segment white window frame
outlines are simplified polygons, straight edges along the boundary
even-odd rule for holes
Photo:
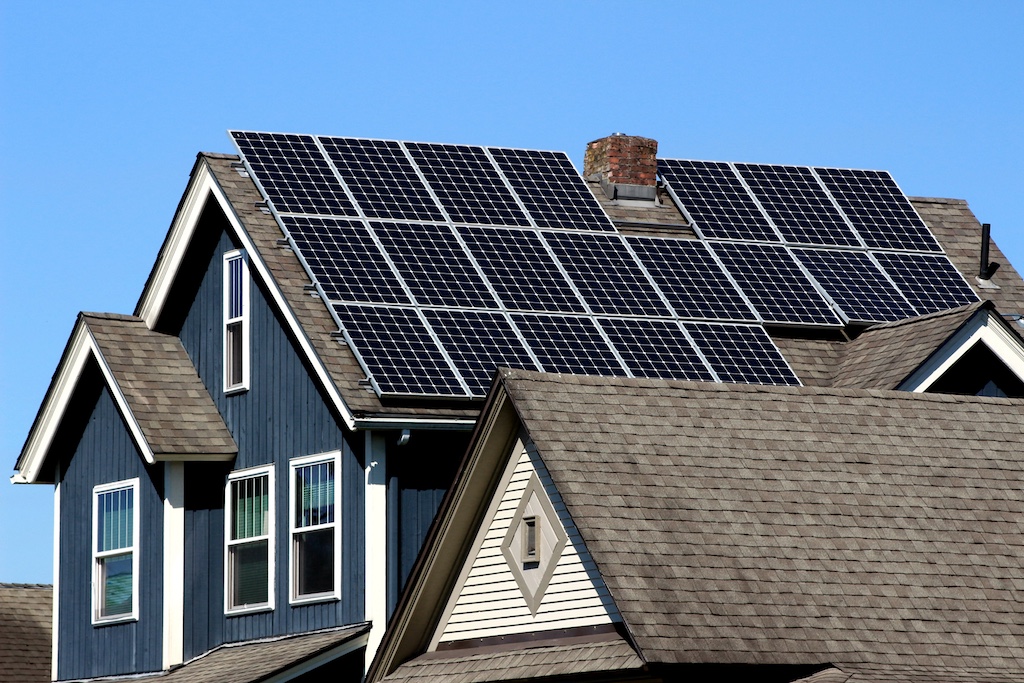
[[[91,548],[92,560],[92,625],[105,625],[138,620],[139,604],[139,563],[140,516],[139,477],[95,486],[93,490],[92,509],[92,544]],[[124,548],[108,551],[98,551],[99,539],[99,502],[101,495],[123,489],[132,489],[133,510],[132,515],[132,546],[128,549]],[[101,578],[100,560],[110,556],[125,554],[127,549],[132,554],[132,608],[130,613],[107,616],[100,616],[100,607],[102,603],[104,585]]]
[[[275,555],[276,511],[274,466],[268,465],[235,471],[230,473],[226,482],[224,500],[224,558],[223,562],[224,610],[226,615],[238,615],[275,610],[275,580],[276,572]],[[267,602],[236,607],[231,604],[231,592],[232,586],[231,575],[230,552],[231,546],[254,542],[266,538],[268,545],[268,580]],[[262,536],[236,540],[231,539],[234,509],[231,494],[232,483],[242,480],[267,475],[268,497],[268,524],[267,533]]]
[[[223,381],[224,393],[229,394],[247,391],[250,386],[250,326],[249,322],[250,302],[250,282],[248,258],[245,250],[233,250],[225,253],[223,259],[223,323],[222,327],[223,347]],[[241,382],[231,384],[231,369],[229,348],[230,342],[228,331],[229,325],[240,324],[242,340],[241,359]],[[231,290],[230,263],[237,259],[241,261],[241,316],[230,318],[231,306]]]
[[[290,604],[297,605],[341,599],[341,510],[340,506],[341,460],[341,451],[334,451],[325,453],[299,457],[292,459],[289,464],[289,586]],[[329,524],[323,524],[312,527],[297,527],[295,473],[300,467],[327,462],[334,462],[334,521]],[[318,593],[302,596],[298,595],[297,570],[298,555],[297,550],[297,535],[314,529],[322,529],[332,526],[334,531],[333,576],[333,589],[329,592]]]

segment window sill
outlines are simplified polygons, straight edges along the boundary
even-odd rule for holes
[[[228,617],[241,616],[266,612],[272,612],[274,608],[269,604],[260,604],[262,605],[249,606],[229,609],[224,614]]]
[[[93,627],[102,627],[139,621],[137,615],[131,614],[125,614],[97,619],[93,619],[92,623]]]
[[[295,607],[313,604],[329,602],[335,602],[340,601],[340,595],[333,593],[324,593],[314,595],[292,598],[289,602],[290,606],[295,606]]]
[[[240,385],[242,386],[238,386],[224,389],[224,395],[228,396],[240,394],[249,391],[249,387],[245,385]]]

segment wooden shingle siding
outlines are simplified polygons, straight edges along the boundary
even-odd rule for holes
[[[439,638],[442,642],[508,634],[580,627],[611,623],[619,620],[614,604],[540,457],[533,448],[528,446],[513,454],[514,470],[492,519],[486,522],[486,533],[466,578],[457,588],[458,597]],[[502,553],[501,547],[528,482],[536,473],[568,536],[568,541],[561,555],[535,615],[532,615],[522,591]]]
[[[184,652],[186,660],[222,643],[282,635],[360,622],[363,618],[363,475],[361,438],[346,436],[325,401],[289,335],[267,301],[263,284],[254,276],[250,291],[250,390],[228,395],[223,392],[223,279],[221,271],[224,253],[238,248],[224,232],[207,261],[193,301],[180,330],[180,338],[237,443],[238,456],[228,469],[191,464],[186,472],[186,551]],[[342,454],[339,480],[342,539],[341,600],[293,607],[289,605],[289,461],[294,457],[340,450]],[[275,609],[270,612],[228,617],[224,613],[224,488],[227,471],[272,463],[275,468]],[[208,487],[200,496],[189,496],[196,486]],[[202,477],[204,484],[197,484],[194,477]]]
[[[58,641],[60,645],[58,660],[59,679],[89,678],[134,672],[159,671],[162,665],[163,532],[162,527],[162,492],[163,466],[147,467],[118,411],[113,398],[100,379],[97,367],[84,373],[76,397],[76,408],[89,416],[69,462],[62,462],[60,514],[60,576]],[[136,477],[140,480],[137,502],[141,526],[138,552],[138,620],[100,626],[92,625],[92,596],[93,488],[97,485]],[[85,391],[83,384],[90,384],[94,387]]]

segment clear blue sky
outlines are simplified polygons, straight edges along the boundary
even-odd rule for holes
[[[1018,267],[1024,265],[1024,164],[1024,2],[551,2],[347,3],[179,2],[1,3],[0,15],[0,450],[5,478],[13,467],[79,310],[132,312],[199,151],[231,151],[227,128],[316,133],[566,150],[579,165],[586,142],[617,131],[656,138],[663,156],[888,169],[908,194],[965,198]],[[52,562],[52,489],[0,484],[0,581],[50,582]]]

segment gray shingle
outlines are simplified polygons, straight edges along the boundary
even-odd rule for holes
[[[50,681],[51,671],[52,588],[48,585],[30,584],[12,584],[0,583],[0,683],[44,683]]]

